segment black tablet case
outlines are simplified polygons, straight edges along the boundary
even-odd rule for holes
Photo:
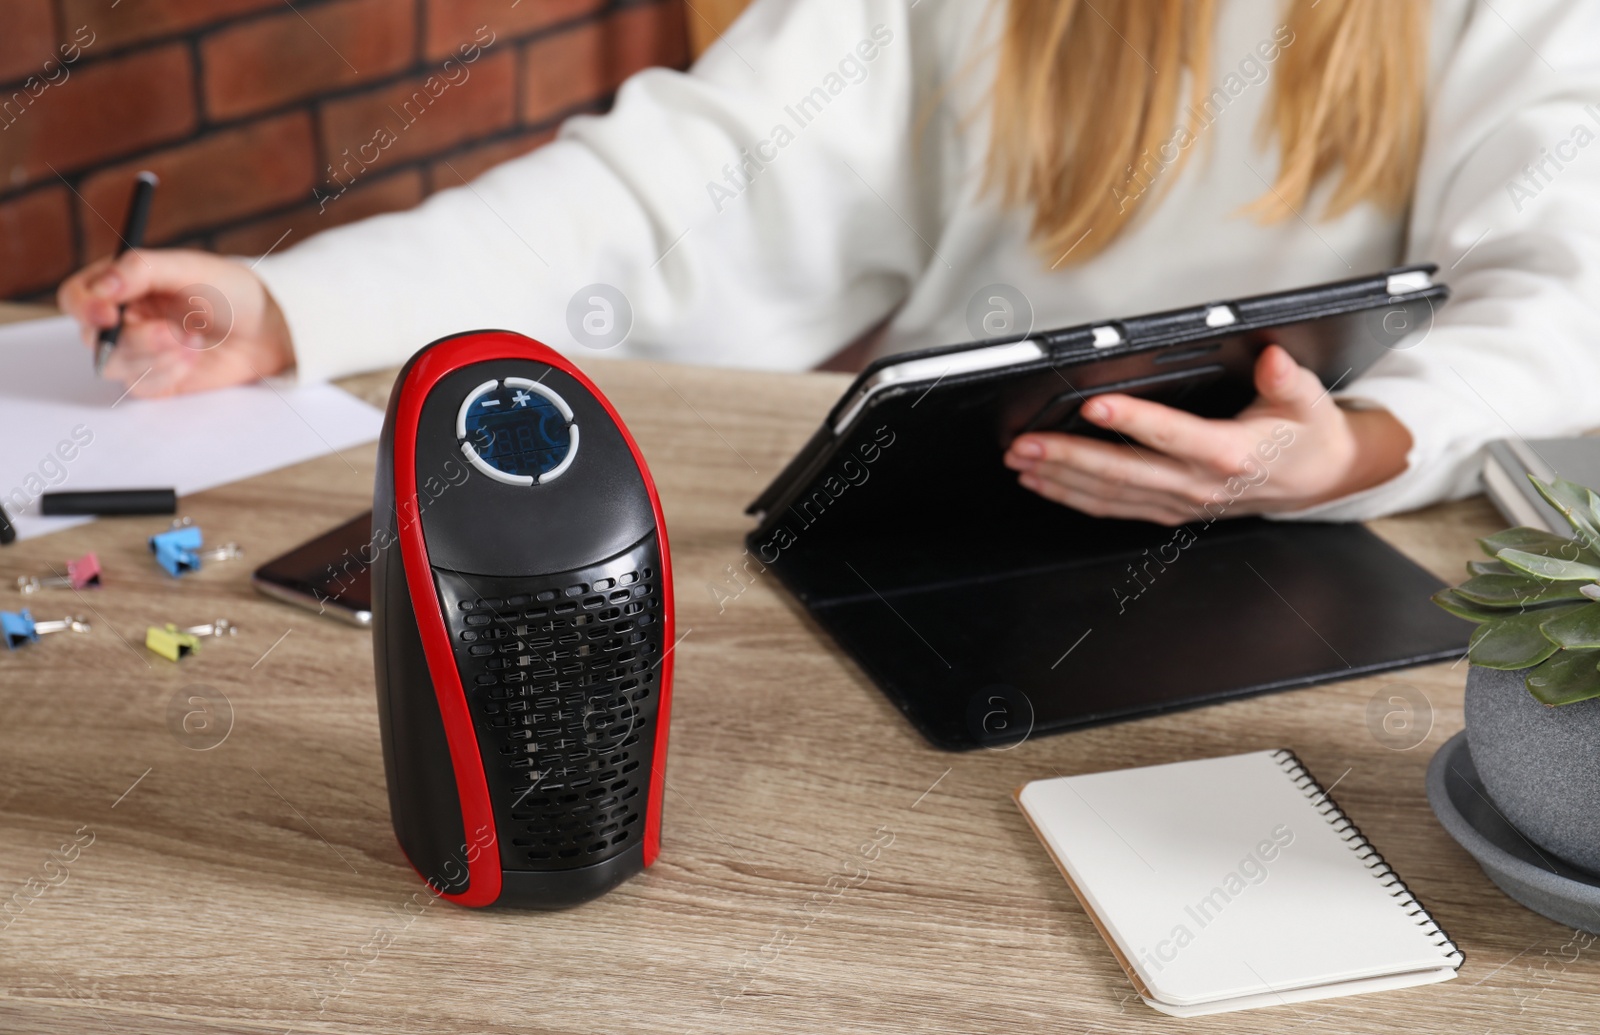
[[[1239,322],[1217,331],[1205,327],[1207,306],[1118,322],[1124,345],[1096,349],[1090,325],[1036,336],[1048,355],[1025,366],[888,389],[839,436],[832,429],[854,393],[848,393],[816,436],[750,509],[761,521],[747,539],[753,559],[775,572],[803,606],[934,745],[951,750],[1012,743],[1028,736],[1457,657],[1472,627],[1429,602],[1441,583],[1361,526],[1230,517],[1220,502],[1182,529],[1089,517],[1024,491],[1001,458],[1012,437],[1030,427],[1072,427],[1076,404],[1098,390],[1129,390],[1212,416],[1232,415],[1249,401],[1253,358],[1274,340],[1331,384],[1362,368],[1424,319],[1447,293],[1441,285],[1402,299],[1386,296],[1381,276],[1230,303]],[[884,364],[864,371],[857,388]],[[974,346],[916,354],[937,356]]]

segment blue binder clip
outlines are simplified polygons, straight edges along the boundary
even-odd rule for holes
[[[3,634],[7,648],[13,650],[38,640],[38,633],[30,612],[25,608],[19,613],[0,611],[0,630]]]
[[[7,648],[13,650],[38,641],[41,635],[66,631],[79,632],[89,632],[91,627],[86,621],[78,617],[69,617],[59,620],[35,622],[28,608],[18,612],[0,611],[0,632],[3,636]]]
[[[227,543],[220,547],[203,551],[203,532],[186,517],[173,522],[173,528],[149,538],[149,546],[157,561],[169,574],[178,577],[200,569],[204,560],[226,560],[242,556],[242,552],[236,543]]]

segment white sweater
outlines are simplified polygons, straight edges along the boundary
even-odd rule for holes
[[[1256,130],[1273,88],[1275,45],[1293,46],[1274,0],[1223,0],[1216,28],[1213,73],[1230,97],[1181,168],[1156,173],[1145,211],[1109,248],[1085,264],[1050,267],[1027,242],[1028,212],[1003,210],[980,184],[988,142],[987,95],[998,23],[983,0],[759,0],[689,73],[649,69],[626,82],[610,115],[570,119],[555,142],[403,212],[328,231],[256,267],[288,317],[302,377],[315,380],[397,363],[434,338],[473,328],[513,328],[582,359],[591,353],[568,331],[568,302],[594,282],[616,286],[632,308],[631,332],[609,355],[778,370],[807,370],[888,316],[880,353],[969,341],[968,302],[985,285],[1010,284],[1029,300],[1039,329],[1341,279],[1406,262],[1436,262],[1454,294],[1423,341],[1407,341],[1339,394],[1386,407],[1413,433],[1408,471],[1379,487],[1306,513],[1341,519],[1367,518],[1477,491],[1479,447],[1494,437],[1563,435],[1600,424],[1600,145],[1600,4],[1592,0],[1435,0],[1427,134],[1413,205],[1402,221],[1364,205],[1331,222],[1317,219],[1332,183],[1324,183],[1303,216],[1263,226],[1237,213],[1276,179],[1276,142],[1259,143]]]

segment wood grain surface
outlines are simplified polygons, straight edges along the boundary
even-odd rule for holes
[[[845,383],[838,375],[789,376],[613,362],[584,363],[636,432],[661,487],[677,571],[680,631],[663,851],[656,867],[601,900],[564,914],[469,910],[429,899],[389,830],[367,633],[257,597],[247,583],[250,567],[368,507],[375,449],[361,447],[185,499],[181,507],[215,538],[239,540],[249,557],[173,581],[154,566],[143,542],[163,519],[107,519],[0,552],[4,582],[96,549],[107,573],[103,590],[35,597],[36,613],[85,612],[95,628],[0,656],[0,893],[44,886],[0,933],[0,1031],[55,1032],[908,1032],[1590,1032],[1599,981],[1591,948],[1504,897],[1433,819],[1423,793],[1430,754],[1460,727],[1464,666],[1439,665],[1035,740],[1009,750],[946,755],[930,748],[765,575],[721,603],[714,593],[743,562],[744,506],[800,445]],[[1011,801],[1011,789],[1029,779],[1282,746],[1297,751],[1467,953],[1460,979],[1443,985],[1180,1022],[1144,1007]],[[1498,520],[1481,498],[1375,524],[1379,532],[1440,575],[1453,578]],[[1418,688],[1431,704],[1426,740],[1407,751],[1386,746],[1369,730],[1368,703],[1398,683]],[[173,665],[140,646],[148,623],[235,620],[242,634]],[[208,750],[169,721],[194,696],[233,715],[226,740]],[[381,403],[389,375],[351,380],[357,393]]]

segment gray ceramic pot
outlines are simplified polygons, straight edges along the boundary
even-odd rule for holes
[[[1600,698],[1552,708],[1537,702],[1523,685],[1524,674],[1473,667],[1468,672],[1465,697],[1465,724],[1472,760],[1494,805],[1510,823],[1542,849],[1591,874],[1600,875]]]

